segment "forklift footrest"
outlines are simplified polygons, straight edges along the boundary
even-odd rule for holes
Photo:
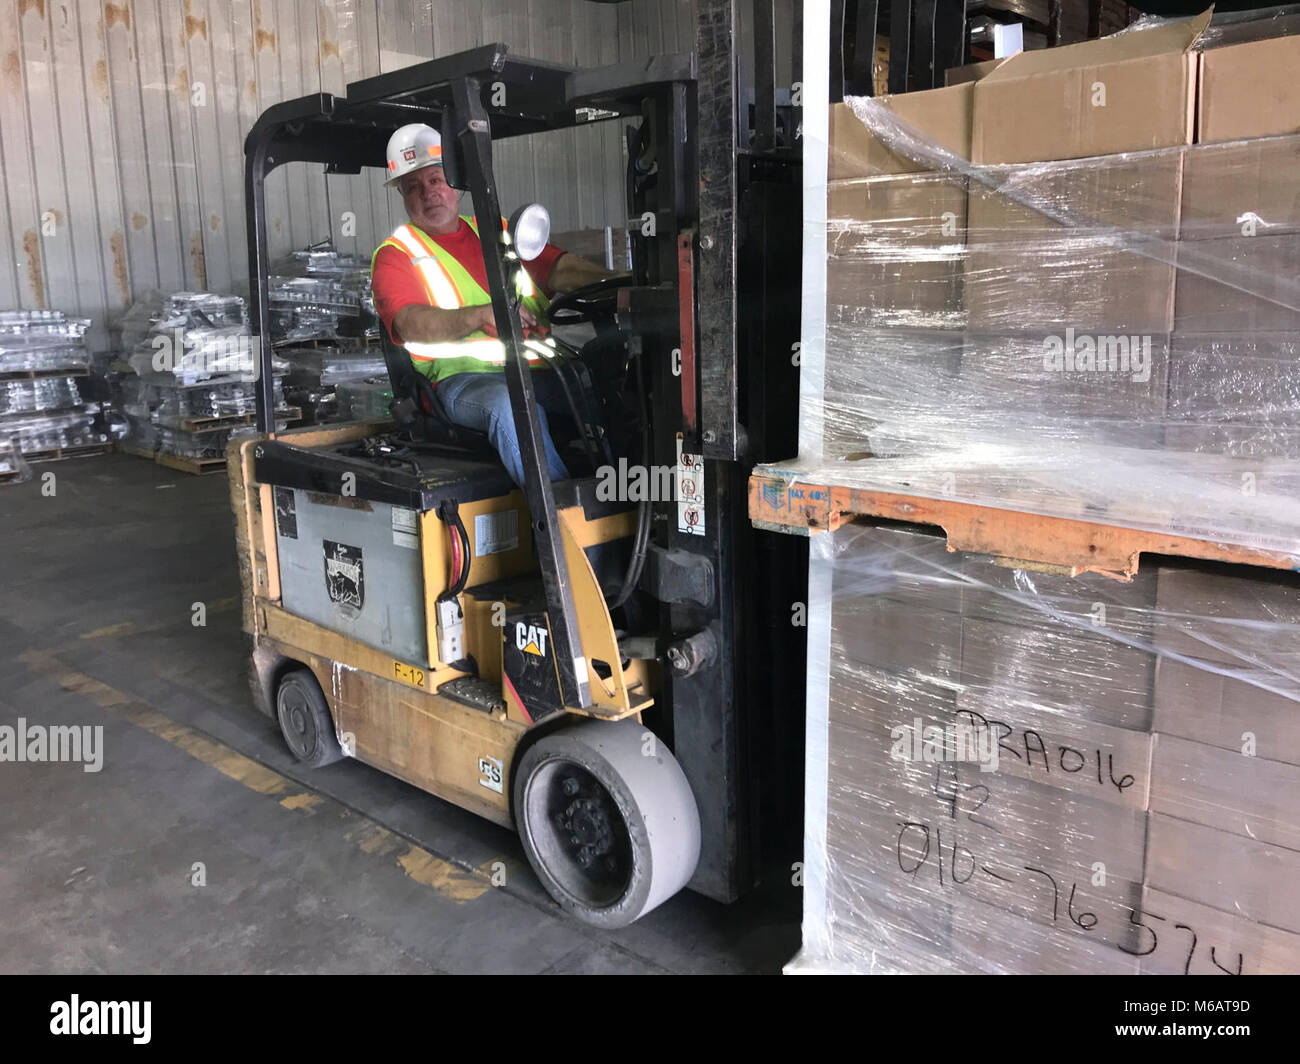
[[[437,694],[484,712],[505,711],[506,705],[499,686],[488,681],[474,677],[467,676],[452,680],[438,688]]]

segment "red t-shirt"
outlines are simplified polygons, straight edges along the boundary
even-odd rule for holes
[[[404,250],[390,245],[381,248],[375,258],[372,279],[372,288],[376,311],[396,344],[402,342],[393,324],[395,314],[408,305],[428,305],[428,297],[424,285],[417,272],[411,268],[409,255]],[[438,245],[452,254],[484,290],[488,289],[486,269],[479,238],[462,218],[457,232],[445,235],[426,234]],[[554,264],[564,253],[563,249],[548,243],[538,257],[524,265],[534,284],[550,295],[548,281]]]

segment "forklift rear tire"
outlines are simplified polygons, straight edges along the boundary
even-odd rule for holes
[[[682,770],[669,751],[641,725],[633,721],[607,722],[585,720],[561,726],[528,748],[515,768],[513,786],[516,822],[529,861],[545,887],[561,907],[587,924],[608,929],[625,927],[678,892],[693,876],[700,853],[700,824],[695,799]]]
[[[285,742],[296,759],[308,767],[322,767],[342,759],[344,754],[336,738],[333,722],[325,697],[312,672],[304,667],[288,670],[280,679],[276,698],[277,716]]]

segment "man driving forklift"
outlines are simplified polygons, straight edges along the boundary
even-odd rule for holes
[[[451,422],[487,434],[514,483],[523,487],[524,477],[518,438],[505,376],[505,351],[497,335],[476,218],[458,214],[459,192],[445,181],[440,134],[427,124],[415,123],[398,128],[387,144],[387,185],[399,187],[409,220],[377,247],[372,260],[372,286],[376,310],[391,339],[405,349],[417,371],[434,385],[436,398]],[[539,342],[548,332],[547,301],[556,294],[619,276],[549,244],[519,272],[521,322],[529,338]],[[568,415],[565,395],[551,373],[543,372],[533,379],[550,480],[568,480],[569,473],[552,440],[546,413]],[[525,352],[531,369],[549,368],[545,358],[532,349]]]

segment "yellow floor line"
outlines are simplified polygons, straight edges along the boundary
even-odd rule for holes
[[[81,640],[90,640],[139,634],[173,627],[178,623],[174,617],[148,624],[142,624],[135,622],[124,622],[99,628],[79,635]],[[205,603],[207,615],[219,614],[235,610],[240,606],[240,599],[237,595]]]
[[[397,860],[399,864],[411,879],[431,887],[444,896],[461,903],[473,900],[490,888],[490,883],[477,871],[471,873],[440,860],[420,849],[412,847]]]
[[[284,795],[278,803],[286,809],[312,812],[329,800],[323,795],[301,792],[301,784],[172,719],[133,697],[65,665],[51,651],[27,651],[19,659],[37,671],[55,679],[64,689],[88,698],[103,709],[126,707],[125,718],[132,724],[165,741],[261,795]],[[360,831],[348,831],[344,837],[354,841],[364,853],[394,858],[397,865],[412,879],[437,891],[440,895],[460,905],[477,898],[491,889],[491,865],[471,873],[404,839],[371,820]],[[344,819],[355,814],[334,803]]]
[[[133,622],[123,622],[118,624],[103,627],[81,635],[80,639],[87,640],[134,633],[139,627]]]

